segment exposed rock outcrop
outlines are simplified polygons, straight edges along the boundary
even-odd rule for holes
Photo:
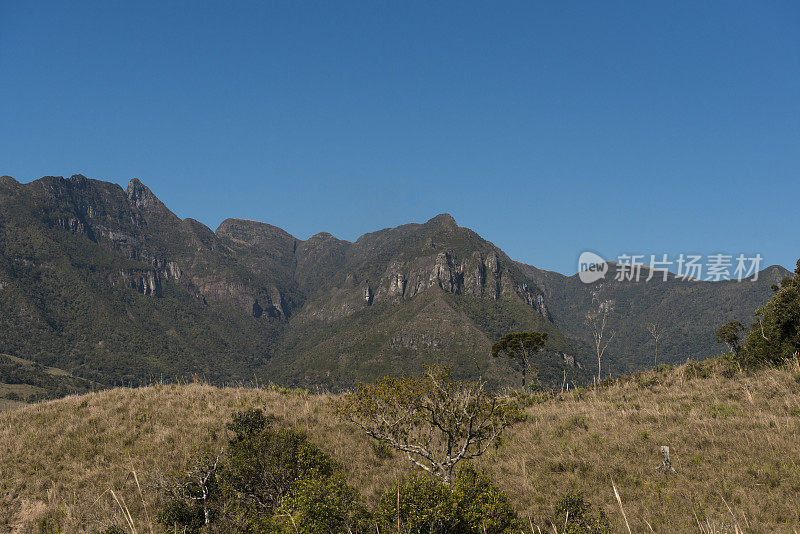
[[[472,296],[482,298],[498,299],[505,295],[514,298],[518,298],[549,319],[550,317],[544,298],[538,288],[523,280],[508,267],[502,267],[497,253],[493,251],[485,255],[476,250],[465,258],[459,258],[454,251],[444,251],[434,255],[419,257],[407,262],[393,261],[388,266],[375,293],[375,300],[389,300],[402,297],[411,298],[420,292],[432,287],[437,287],[449,293]]]
[[[147,186],[137,179],[133,177],[130,181],[125,191],[128,198],[137,208],[144,209],[148,209],[159,205],[163,205]]]
[[[121,282],[126,286],[144,295],[158,297],[162,296],[162,289],[161,282],[157,274],[151,270],[119,270],[115,276],[109,276],[109,282],[115,285]]]
[[[372,305],[373,301],[373,295],[371,287],[368,284],[364,289],[363,297],[365,302],[367,306]]]

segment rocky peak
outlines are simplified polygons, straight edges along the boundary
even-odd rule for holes
[[[181,223],[183,227],[187,229],[195,242],[193,244],[196,246],[202,246],[210,250],[217,250],[217,243],[216,236],[212,230],[197,220],[190,218],[186,218]]]
[[[21,184],[11,176],[5,175],[0,177],[0,187],[16,188]]]
[[[316,234],[315,234],[309,238],[309,241],[328,241],[334,239],[336,239],[333,235],[327,232],[320,232]]]
[[[300,255],[305,257],[304,260],[311,261],[319,254],[326,255],[334,254],[337,255],[342,254],[353,246],[351,242],[345,241],[339,239],[327,232],[319,232],[305,241],[299,242],[298,247],[298,251]]]
[[[70,177],[68,181],[70,185],[76,188],[81,189],[85,188],[87,186],[88,180],[84,175],[80,174],[75,174]]]
[[[293,236],[279,227],[257,221],[246,219],[230,218],[223,221],[216,230],[216,234],[221,237],[224,237],[240,244],[254,246],[275,246],[279,243],[282,244],[289,243],[294,249],[297,239]]]
[[[136,178],[130,179],[130,181],[126,189],[126,194],[129,200],[140,209],[150,208],[161,204],[161,203],[148,187],[144,185],[141,181]]]
[[[455,220],[450,214],[446,213],[441,213],[432,218],[425,223],[426,225],[437,226],[441,226],[451,228],[457,227],[457,224]]]

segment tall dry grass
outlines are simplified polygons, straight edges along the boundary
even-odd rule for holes
[[[784,368],[722,376],[718,363],[648,372],[602,388],[558,395],[527,407],[528,420],[506,432],[501,443],[478,462],[507,493],[533,532],[559,532],[547,521],[559,496],[576,489],[607,513],[617,532],[636,532],[792,532],[800,522],[800,369],[795,363]],[[130,532],[158,532],[154,519],[160,505],[158,493],[152,482],[158,474],[177,474],[200,449],[218,449],[226,440],[225,424],[234,411],[257,406],[308,432],[314,441],[342,463],[350,481],[374,505],[379,495],[412,469],[401,455],[386,455],[352,427],[332,416],[327,396],[248,388],[215,388],[201,383],[112,390],[24,407],[0,414],[0,532],[97,532],[113,523]],[[669,476],[657,471],[661,445],[670,445],[675,474]]]
[[[542,523],[556,496],[571,488],[581,491],[610,516],[617,532],[628,531],[614,491],[616,485],[633,532],[792,532],[800,523],[800,369],[796,361],[787,368],[762,370],[752,374],[730,372],[720,360],[700,367],[699,374],[710,373],[710,378],[687,378],[687,366],[645,373],[598,391],[589,390],[573,395],[562,395],[529,409],[529,421],[508,434],[503,446],[485,464],[500,484],[513,496],[517,508]],[[669,445],[676,474],[670,475],[655,470],[661,464],[660,445]]]

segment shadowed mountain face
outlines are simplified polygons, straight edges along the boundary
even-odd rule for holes
[[[275,327],[242,311],[261,300],[267,305],[272,282],[260,279],[234,262],[230,251],[219,243],[213,232],[194,220],[179,220],[143,185],[133,180],[126,191],[115,185],[75,176],[69,179],[48,177],[23,185],[5,177],[0,184],[0,351],[62,369],[103,384],[135,383],[162,378],[188,377],[195,373],[218,381],[243,375],[247,366],[262,364]]]
[[[724,348],[715,342],[715,330],[725,322],[737,320],[750,325],[755,319],[754,312],[773,295],[772,286],[792,274],[781,266],[771,266],[761,271],[756,280],[707,282],[683,280],[670,274],[665,281],[660,275],[647,282],[616,281],[611,273],[604,280],[586,285],[576,275],[567,276],[521,264],[521,269],[543,292],[554,322],[570,340],[576,352],[591,361],[595,345],[585,323],[586,313],[598,311],[600,303],[606,303],[612,310],[608,317],[608,334],[616,333],[606,352],[609,371],[617,374],[630,372],[660,364],[684,363],[688,359],[699,359],[719,355]],[[647,328],[648,324],[656,324],[660,335],[656,362],[655,341]]]
[[[458,377],[484,376],[495,384],[514,384],[519,374],[508,361],[491,361],[489,346],[504,333],[519,330],[548,331],[548,348],[537,360],[541,381],[550,385],[567,380],[582,382],[590,376],[590,349],[582,318],[598,297],[615,300],[617,312],[610,325],[618,332],[607,359],[615,372],[643,365],[651,359],[643,324],[656,316],[664,322],[663,362],[713,354],[713,329],[724,320],[745,319],[770,296],[769,285],[787,272],[773,267],[755,283],[700,283],[678,282],[584,286],[574,277],[565,277],[512,261],[499,249],[444,213],[423,224],[410,224],[367,234],[350,243],[323,232],[303,241],[272,225],[229,218],[215,232],[193,219],[180,220],[143,184],[134,178],[126,188],[77,175],[70,178],[48,177],[23,185],[8,177],[0,177],[0,351],[107,385],[199,375],[215,381],[261,379],[292,385],[344,388],[385,373],[415,372],[432,361],[450,364]]]

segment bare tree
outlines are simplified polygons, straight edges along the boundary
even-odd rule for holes
[[[586,314],[584,323],[589,327],[595,347],[598,365],[597,380],[598,384],[601,380],[601,361],[608,346],[615,336],[615,332],[612,331],[608,339],[604,340],[606,332],[607,320],[610,314],[613,310],[613,305],[612,301],[605,301],[600,304],[597,311],[591,311]]]
[[[518,403],[511,399],[498,397],[486,391],[484,382],[453,381],[448,367],[430,366],[422,377],[382,378],[372,384],[363,384],[355,391],[345,396],[336,406],[337,413],[355,424],[373,438],[405,453],[410,461],[420,468],[441,478],[446,484],[450,484],[454,467],[458,462],[482,455],[505,428],[521,419],[522,413]]]
[[[663,330],[659,323],[647,323],[646,327],[651,336],[654,340],[655,345],[654,362],[654,367],[656,366],[657,362],[659,341],[663,335]]]
[[[205,525],[210,525],[211,518],[212,501],[218,497],[218,486],[217,481],[218,467],[222,452],[216,455],[202,454],[191,463],[185,473],[184,477],[169,478],[162,475],[158,477],[156,484],[167,497],[186,503],[195,503],[202,507]]]

